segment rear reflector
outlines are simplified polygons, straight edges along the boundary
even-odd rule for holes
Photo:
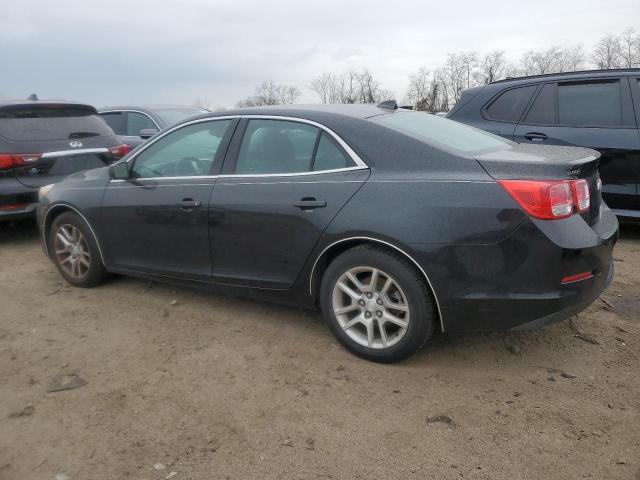
[[[28,204],[26,203],[16,203],[18,204],[14,204],[4,205],[0,206],[0,211],[8,211],[21,210],[25,208]]]
[[[25,166],[37,162],[41,158],[41,154],[8,154],[0,153],[0,170],[5,170],[10,169],[16,167]]]
[[[129,146],[125,144],[123,144],[118,146],[109,148],[110,153],[115,157],[119,159],[123,157],[128,154],[129,150]]]
[[[593,277],[593,271],[586,271],[588,272],[577,273],[579,274],[570,275],[566,276],[561,279],[561,284],[567,284],[577,282],[579,281],[588,279]]]
[[[534,218],[545,220],[562,219],[573,215],[575,206],[576,211],[580,213],[588,209],[590,204],[588,184],[584,179],[578,180],[498,180],[498,182],[528,215]]]

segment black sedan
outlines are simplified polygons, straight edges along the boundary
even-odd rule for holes
[[[337,339],[352,352],[373,361],[390,362],[405,358],[425,344],[435,330],[456,331],[532,328],[569,317],[585,308],[610,284],[613,274],[612,252],[619,224],[601,198],[597,151],[578,148],[519,145],[463,124],[387,104],[382,107],[371,105],[254,108],[200,116],[183,122],[157,136],[113,166],[75,174],[60,183],[40,189],[39,221],[46,251],[68,283],[81,287],[97,286],[111,273],[197,286],[320,310]]]

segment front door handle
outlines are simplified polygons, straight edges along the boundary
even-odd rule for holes
[[[316,208],[322,208],[327,206],[327,202],[323,200],[318,200],[313,197],[305,197],[293,205],[305,211],[312,210]]]
[[[183,211],[190,211],[201,206],[201,202],[196,200],[192,198],[185,198],[177,204]]]
[[[547,139],[547,135],[543,133],[535,132],[531,132],[526,134],[523,136],[529,140],[536,141],[542,141]]]

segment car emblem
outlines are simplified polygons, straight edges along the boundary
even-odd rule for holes
[[[83,146],[82,142],[78,141],[72,141],[68,143],[70,144],[69,145],[74,148],[79,148]]]

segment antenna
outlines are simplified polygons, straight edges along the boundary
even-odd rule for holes
[[[32,94],[28,96],[28,100],[34,101],[38,101],[39,99],[36,93],[32,93]]]
[[[388,100],[382,102],[377,105],[378,108],[390,109],[394,110],[398,109],[398,105],[396,101],[394,100]]]

